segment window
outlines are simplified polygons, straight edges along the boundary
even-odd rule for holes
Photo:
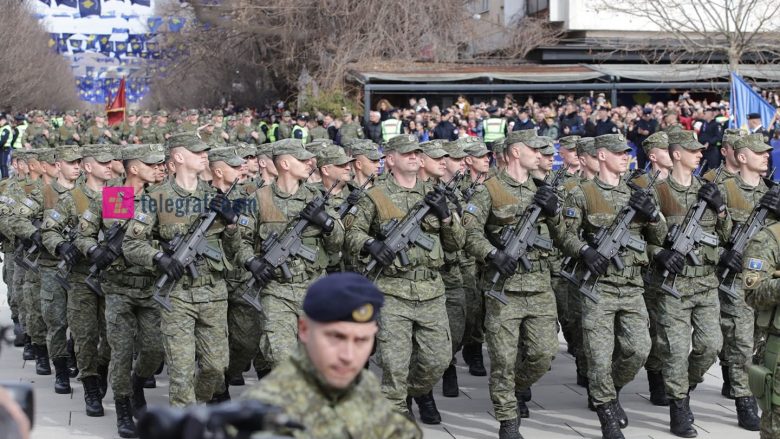
[[[532,16],[548,10],[549,8],[549,0],[526,0],[526,7],[527,15]]]

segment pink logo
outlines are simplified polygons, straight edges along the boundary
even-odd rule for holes
[[[133,217],[134,213],[134,192],[133,187],[104,187],[102,193],[102,203],[103,217],[106,219],[128,219]]]

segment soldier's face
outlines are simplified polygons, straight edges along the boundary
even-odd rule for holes
[[[246,161],[247,172],[251,174],[255,174],[259,171],[259,167],[258,158],[256,157],[248,157],[247,156]]]
[[[551,171],[552,169],[554,159],[554,155],[542,155],[540,162],[539,169],[546,172]]]
[[[465,172],[466,168],[466,163],[464,158],[457,158],[457,159],[450,157],[446,157],[444,160],[445,164],[448,174],[453,175],[458,171]]]
[[[691,171],[695,170],[699,166],[702,156],[702,150],[686,150],[681,148],[677,148],[673,153],[679,162],[681,167],[684,169]]]
[[[421,165],[420,156],[418,151],[412,151],[404,154],[394,151],[387,156],[390,166],[394,172],[403,173],[412,173],[416,174],[418,172]]]
[[[143,116],[142,119],[142,123],[145,125],[149,125],[151,122],[151,116]]]
[[[27,163],[22,160],[18,160],[13,163],[16,163],[16,168],[19,173],[23,175],[27,175],[29,172],[29,167]]]
[[[430,157],[424,154],[421,154],[423,166],[426,172],[430,175],[436,177],[441,177],[445,175],[446,169],[446,165],[444,157],[436,159]]]
[[[278,171],[273,160],[268,157],[263,155],[258,158],[257,162],[260,169],[260,167],[264,168],[266,173],[274,177],[278,176]]]
[[[379,160],[369,160],[366,156],[361,154],[357,156],[353,166],[356,174],[359,173],[366,177],[377,173],[379,168],[380,162]]]
[[[124,172],[124,168],[121,160],[113,160],[111,163],[111,169],[115,176],[122,175]]]
[[[90,175],[102,181],[106,181],[112,178],[113,174],[111,168],[111,162],[101,163],[93,159],[91,160],[85,160],[84,164],[85,172]]]
[[[667,150],[659,148],[652,148],[649,154],[648,158],[656,164],[659,168],[666,169],[671,169],[672,165],[672,161],[669,155]]]
[[[80,171],[80,160],[76,160],[72,161],[58,161],[55,163],[56,167],[59,171],[59,174],[65,179],[69,181],[74,181],[79,177]]]
[[[321,168],[321,173],[324,171],[333,181],[337,181],[346,182],[350,181],[351,177],[350,172],[350,163],[345,164],[341,165],[330,164],[332,165],[326,165]]]
[[[610,151],[602,147],[598,152],[600,162],[604,162],[606,169],[610,172],[619,174],[627,171],[630,157],[627,151],[623,152],[616,152]]]
[[[344,322],[322,323],[312,321],[304,317],[299,320],[299,338],[313,364],[329,386],[338,389],[343,389],[349,386],[362,370],[370,355],[375,335],[378,329],[376,322],[362,323]]]
[[[744,163],[744,167],[751,171],[761,174],[769,170],[769,151],[761,152],[755,152],[747,148],[742,148],[738,154],[738,158],[741,163]]]
[[[511,155],[511,157],[515,157],[523,168],[529,171],[538,170],[541,159],[541,154],[538,149],[532,148],[524,144],[520,143],[509,146],[507,150]]]
[[[579,158],[582,166],[586,168],[590,173],[597,173],[599,170],[599,162],[597,158],[589,154],[586,153],[578,157]]]
[[[579,161],[576,149],[569,149],[561,147],[559,150],[559,154],[561,157],[563,162],[565,166],[579,165]]]
[[[466,163],[473,172],[477,173],[488,172],[490,163],[489,154],[481,157],[470,156],[465,158]]]
[[[157,183],[161,182],[165,179],[166,173],[165,163],[157,163],[159,164],[149,165],[149,167],[153,169],[154,175],[154,182]]]

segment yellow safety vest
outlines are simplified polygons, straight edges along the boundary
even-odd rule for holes
[[[383,141],[386,142],[392,138],[401,134],[402,126],[402,121],[392,118],[386,120],[381,123],[382,135]]]
[[[494,118],[492,117],[487,119],[484,123],[484,142],[493,142],[501,140],[505,138],[506,126],[506,120],[502,118]]]

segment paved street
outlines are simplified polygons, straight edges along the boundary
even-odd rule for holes
[[[53,390],[53,376],[41,377],[34,374],[34,363],[21,360],[21,348],[3,346],[0,356],[0,380],[28,382],[34,384],[36,400],[36,419],[32,437],[36,439],[68,439],[117,438],[113,400],[110,390],[105,400],[106,416],[101,418],[89,418],[84,414],[83,389],[77,380],[71,380],[73,391],[71,395],[56,395]],[[559,353],[550,372],[532,388],[534,398],[529,405],[532,417],[522,421],[521,431],[526,439],[539,438],[600,438],[600,429],[596,414],[587,410],[585,390],[575,384],[574,358],[565,353],[565,343],[561,342]],[[498,423],[493,416],[485,377],[471,377],[461,360],[458,367],[462,393],[459,398],[443,398],[439,387],[435,391],[437,402],[443,418],[442,425],[424,428],[426,438],[493,438],[497,436]],[[758,434],[739,429],[733,402],[720,396],[720,368],[716,366],[711,369],[704,382],[694,394],[691,404],[695,415],[699,438],[716,439],[758,438]],[[631,423],[624,433],[627,438],[675,438],[668,431],[668,408],[651,406],[648,400],[646,377],[643,370],[636,380],[624,388],[621,399]],[[147,399],[150,404],[165,404],[167,400],[167,378],[163,375],[158,377],[158,389],[147,390]],[[0,283],[0,325],[10,324],[10,315],[7,302],[5,286]],[[256,382],[253,371],[245,374],[249,386]],[[232,387],[231,393],[236,396],[246,387]]]

